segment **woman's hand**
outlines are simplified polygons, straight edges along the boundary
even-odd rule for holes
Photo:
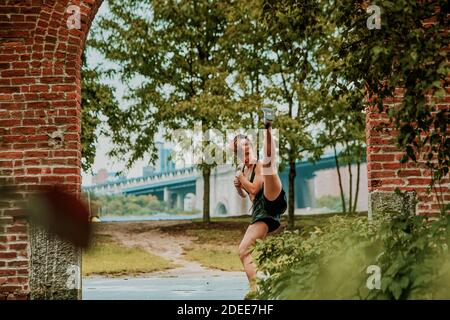
[[[243,198],[246,198],[246,194],[244,193],[242,189],[242,185],[241,183],[237,177],[235,177],[234,180],[234,184],[238,194]]]
[[[240,181],[236,176],[234,179],[234,186],[237,188],[242,188],[242,185]]]

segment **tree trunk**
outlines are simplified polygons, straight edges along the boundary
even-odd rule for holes
[[[348,162],[349,180],[349,208],[348,212],[351,213],[353,212],[352,203],[353,190],[352,181],[353,183],[352,171],[351,167],[352,163],[350,162]]]
[[[357,208],[357,203],[359,191],[360,173],[360,163],[358,160],[357,165],[357,176],[356,183],[355,196],[354,200],[353,211],[356,212]]]
[[[333,145],[334,155],[337,173],[338,175],[338,179],[340,191],[342,208],[344,214],[346,211],[346,206],[344,193],[342,184],[342,180],[340,172],[338,158],[335,145]]]
[[[202,169],[202,170],[204,186],[203,187],[203,222],[206,223],[210,223],[210,178],[211,170],[208,166]]]
[[[293,230],[295,225],[294,215],[295,199],[295,180],[296,174],[295,161],[290,160],[289,163],[290,168],[289,171],[289,181],[288,202],[288,228],[289,230]]]
[[[211,167],[203,162],[204,158],[202,158],[203,165],[201,166],[202,170],[203,180],[203,222],[209,225],[210,221],[210,183]],[[206,119],[202,119],[202,152],[204,157],[204,152],[208,147],[210,142],[210,138],[208,129],[206,123]]]

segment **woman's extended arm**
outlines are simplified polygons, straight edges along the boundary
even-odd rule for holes
[[[239,175],[238,178],[243,188],[244,188],[250,193],[255,195],[256,194],[261,190],[263,183],[261,164],[258,162],[256,166],[255,173],[255,177],[253,182],[251,182],[242,174]]]
[[[242,185],[236,176],[234,180],[234,185],[236,189],[238,194],[243,198],[246,198],[246,195],[242,189]]]

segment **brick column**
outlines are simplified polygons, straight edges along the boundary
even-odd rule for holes
[[[0,4],[0,181],[13,184],[20,189],[15,196],[0,203],[0,299],[54,298],[63,299],[76,299],[81,297],[79,288],[73,283],[79,281],[80,251],[28,224],[20,209],[29,194],[46,185],[57,183],[63,185],[68,191],[79,193],[81,184],[80,169],[81,148],[80,143],[80,108],[81,96],[80,79],[81,57],[86,37],[92,20],[102,0],[3,0]],[[80,7],[81,28],[68,30],[67,19],[74,14],[67,9],[71,4]]]
[[[408,212],[412,214],[435,215],[439,213],[438,200],[433,192],[427,194],[427,188],[431,180],[431,174],[426,165],[426,153],[419,155],[417,163],[410,161],[402,164],[398,161],[403,157],[403,152],[396,147],[396,136],[398,132],[391,127],[385,130],[380,131],[376,129],[379,124],[389,120],[386,113],[380,113],[376,107],[367,107],[366,112],[366,124],[367,162],[369,197],[369,215],[380,213],[384,211]],[[445,97],[436,99],[436,108],[450,110],[450,94],[448,88]],[[447,179],[442,180],[441,188],[444,202],[448,203],[450,199],[450,180],[447,175]],[[402,98],[402,90],[397,89],[394,97],[385,101],[385,105],[389,108],[398,105]],[[405,193],[404,195],[399,195],[394,192],[396,188]]]

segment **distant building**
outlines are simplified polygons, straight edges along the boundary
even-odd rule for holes
[[[144,166],[142,172],[143,170],[142,175],[145,178],[151,176],[155,173],[155,168],[151,166]]]
[[[158,150],[158,158],[156,161],[155,166],[147,166],[143,167],[143,177],[147,177],[152,175],[156,173],[162,173],[174,171],[176,169],[175,162],[169,159],[172,149],[164,148],[163,142],[155,142]]]
[[[93,175],[92,179],[92,183],[95,184],[101,184],[106,182],[108,178],[108,171],[105,169],[100,169],[97,173]]]
[[[126,180],[126,177],[122,175],[117,176],[117,172],[108,172],[107,169],[101,168],[97,173],[93,175],[92,182],[95,185],[103,184],[107,183],[118,182],[125,180]]]
[[[175,163],[171,160],[169,160],[170,155],[172,150],[171,149],[161,148],[159,153],[160,165],[160,172],[167,172],[174,171],[175,169]]]

